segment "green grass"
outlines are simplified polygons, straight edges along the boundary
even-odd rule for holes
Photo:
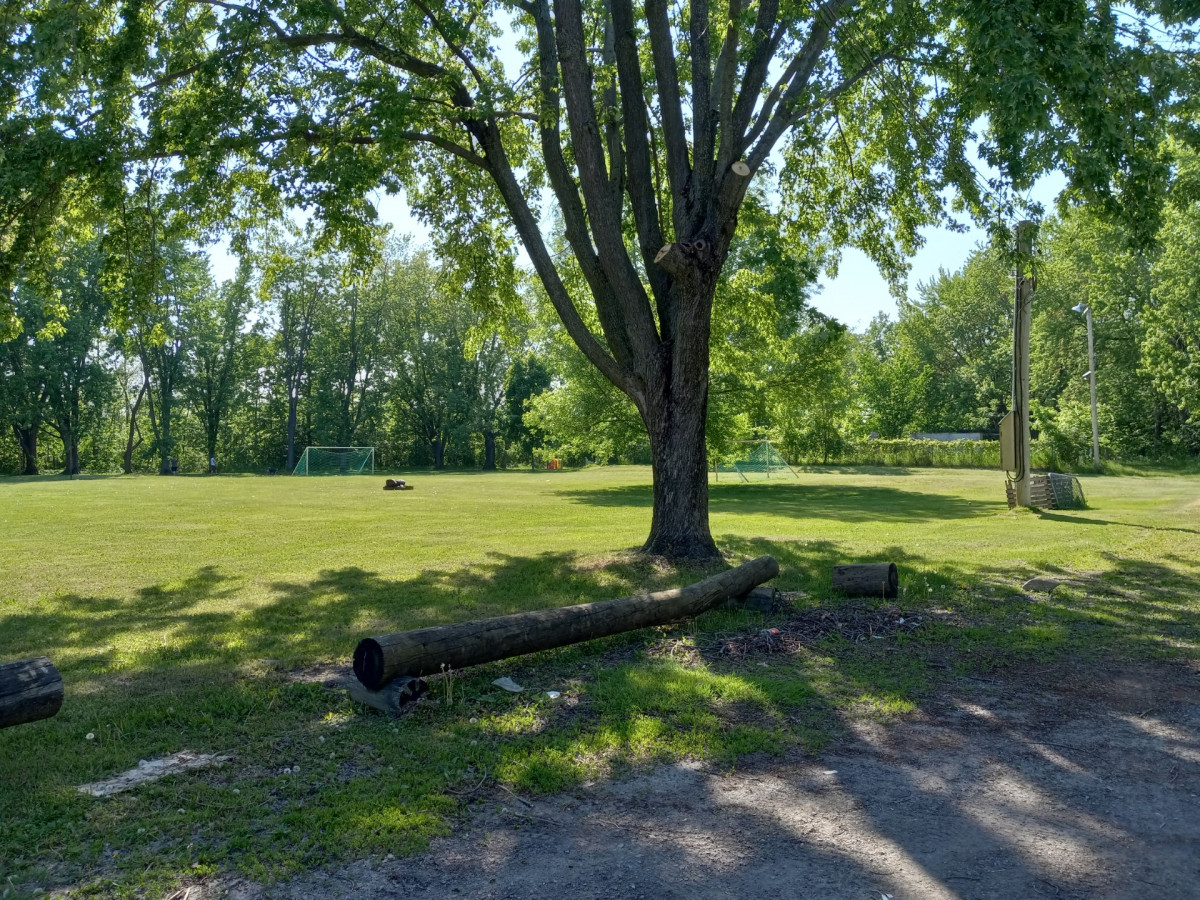
[[[168,478],[0,479],[0,661],[49,654],[64,675],[67,700],[55,719],[0,731],[0,888],[14,898],[57,884],[77,884],[84,895],[117,896],[156,892],[217,870],[270,878],[346,856],[414,852],[448,827],[475,795],[471,788],[497,780],[517,791],[549,792],[659,761],[688,758],[731,767],[748,754],[818,749],[839,736],[847,717],[903,715],[945,679],[1031,660],[1200,654],[1200,476],[1084,478],[1090,509],[1057,513],[1009,512],[1000,474],[978,471],[809,468],[798,481],[712,487],[713,535],[734,560],[770,552],[782,563],[778,586],[808,592],[806,603],[827,603],[832,563],[892,559],[900,565],[904,608],[941,610],[936,622],[904,638],[854,645],[833,638],[793,656],[723,663],[687,649],[719,632],[762,626],[762,616],[721,610],[679,627],[627,635],[458,673],[453,704],[428,704],[396,723],[362,710],[296,671],[346,660],[364,635],[615,596],[690,581],[704,573],[660,567],[629,552],[645,536],[650,516],[649,471],[624,467],[576,472],[415,475],[413,493],[384,493],[379,478]],[[233,754],[229,765],[173,777],[103,801],[78,794],[75,787],[180,749]],[[1014,585],[1034,573],[1062,573],[1073,581],[1050,597],[1023,598]],[[530,689],[514,696],[489,684],[508,673]]]

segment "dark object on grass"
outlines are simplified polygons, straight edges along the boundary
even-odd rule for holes
[[[378,690],[371,690],[356,682],[350,682],[347,689],[352,699],[392,716],[400,715],[404,707],[420,698],[428,689],[427,683],[420,678],[400,677],[393,680]]]
[[[46,656],[0,664],[0,728],[22,724],[52,717],[60,710],[63,698],[63,683],[59,672]]]
[[[375,691],[396,676],[418,677],[438,673],[444,668],[456,669],[694,617],[778,575],[778,563],[771,556],[763,556],[735,568],[683,588],[611,600],[420,629],[361,640],[354,653],[354,673],[365,686]]]
[[[835,565],[833,569],[832,586],[834,590],[851,597],[879,597],[891,599],[898,597],[898,575],[895,563],[876,563],[872,564],[853,564]]]
[[[727,608],[748,610],[766,614],[771,612],[774,606],[776,598],[776,588],[769,586],[762,586],[754,588],[742,596],[729,599],[726,604]]]
[[[1044,576],[1037,576],[1026,581],[1022,586],[1024,591],[1042,592],[1050,594],[1063,583],[1060,580]]]
[[[412,486],[407,485],[403,479],[386,479],[383,490],[413,490]]]

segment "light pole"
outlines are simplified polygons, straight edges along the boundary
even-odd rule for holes
[[[1089,306],[1082,302],[1073,307],[1073,312],[1082,313],[1085,317],[1087,330],[1089,361],[1089,370],[1084,377],[1089,379],[1090,387],[1092,442],[1093,460],[1095,467],[1100,468],[1100,458],[1097,403],[1096,368],[1094,348],[1093,325],[1093,312]]]

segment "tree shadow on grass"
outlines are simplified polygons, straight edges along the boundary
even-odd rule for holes
[[[1040,519],[1064,523],[1103,526],[1112,526],[1147,529],[1153,531],[1167,531],[1200,535],[1200,530],[1185,527],[1139,523],[1133,523],[1093,518],[1080,515],[1056,513],[1038,509],[1037,514]]]
[[[762,514],[798,518],[823,518],[849,522],[880,521],[916,521],[946,519],[960,519],[992,515],[1005,509],[1002,501],[969,500],[953,495],[903,490],[887,486],[826,485],[781,481],[777,483],[739,484],[715,484],[709,486],[709,509],[714,514]],[[652,487],[640,485],[626,485],[600,489],[563,491],[562,495],[576,503],[609,507],[652,507]]]
[[[939,682],[931,663],[941,654],[979,661],[989,645],[992,660],[1027,659],[1046,649],[1061,655],[1093,640],[1097,647],[1157,651],[1167,616],[1181,632],[1200,633],[1195,601],[1199,565],[1138,563],[1113,556],[1093,586],[1031,600],[1014,593],[991,605],[959,587],[983,574],[940,563],[934,600],[962,606],[965,626],[866,647],[830,641],[792,659],[772,659],[770,664],[645,657],[645,650],[665,637],[755,627],[755,615],[717,610],[692,623],[661,631],[643,631],[467,671],[459,688],[480,722],[451,710],[427,709],[405,723],[405,738],[390,746],[368,718],[354,725],[379,746],[382,764],[429,751],[448,754],[458,738],[480,740],[488,770],[529,791],[555,791],[587,777],[625,772],[630,766],[689,757],[731,765],[744,755],[816,748],[849,730],[847,704],[923,703]],[[0,658],[21,646],[68,657],[62,671],[68,684],[94,673],[91,710],[73,702],[59,719],[40,724],[50,744],[28,732],[6,741],[16,772],[49,746],[67,747],[87,717],[121,724],[125,746],[107,763],[114,770],[168,739],[202,750],[214,749],[205,717],[216,720],[222,741],[256,715],[264,751],[245,750],[242,765],[266,765],[276,745],[296,748],[295,731],[319,719],[334,703],[316,690],[302,696],[279,692],[282,677],[248,672],[246,665],[269,657],[286,666],[331,659],[347,665],[355,641],[369,634],[618,596],[693,580],[704,572],[663,568],[634,555],[595,560],[565,552],[531,556],[494,555],[459,569],[429,568],[408,579],[390,579],[354,566],[323,571],[310,580],[272,583],[263,599],[239,605],[240,580],[206,566],[178,582],[143,587],[128,598],[55,597],[33,610],[0,620]],[[738,556],[775,555],[781,565],[780,585],[822,588],[827,570],[853,552],[850,542],[725,538],[722,544]],[[963,811],[957,800],[911,787],[952,828],[973,829],[973,845],[998,854],[1009,841]],[[885,835],[920,860],[924,845],[863,787],[846,783]],[[298,839],[305,826],[262,811],[271,826],[246,838],[249,854],[265,849],[264,841]],[[329,838],[345,846],[368,846],[383,814],[376,808]],[[931,561],[895,546],[879,552],[911,575],[929,570]],[[88,653],[120,643],[123,636],[168,634],[168,643],[127,646],[89,662]],[[500,670],[517,675],[531,690],[517,699],[491,688],[490,681]],[[421,791],[455,790],[460,762],[446,758],[446,772],[424,782]],[[333,780],[314,801],[338,808],[356,787]],[[139,707],[141,696],[161,692],[192,717]],[[584,698],[575,709],[552,705],[541,691],[565,687]],[[1048,623],[1078,638],[1036,642]],[[138,813],[166,821],[176,802]],[[50,772],[44,783],[60,791],[62,775]],[[315,750],[303,759],[306,773],[318,763]],[[513,713],[493,724],[489,712]],[[837,853],[842,867],[859,864]]]

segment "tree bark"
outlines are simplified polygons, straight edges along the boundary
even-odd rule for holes
[[[139,429],[137,427],[137,418],[143,399],[146,395],[148,388],[148,380],[144,380],[136,400],[131,408],[126,445],[123,457],[123,470],[126,475],[131,474],[133,469],[132,463],[134,450],[142,443]],[[134,442],[135,434],[138,436],[138,441]]]
[[[54,716],[60,709],[63,698],[63,682],[57,669],[46,656],[0,664],[0,728],[22,724]]]
[[[496,432],[486,431],[483,433],[485,449],[485,456],[483,466],[484,471],[495,471],[497,467],[496,460]]]
[[[39,475],[37,448],[38,430],[37,426],[24,427],[13,422],[12,426],[23,456],[23,475]]]
[[[78,446],[78,438],[74,429],[65,425],[61,431],[61,436],[64,452],[64,468],[62,474],[71,476],[80,474],[80,470]]]
[[[434,468],[441,471],[445,466],[445,453],[446,441],[443,439],[435,439],[431,441],[431,448],[434,460]]]
[[[681,278],[690,290],[678,300],[684,315],[675,321],[673,338],[659,354],[658,368],[646,373],[647,388],[642,414],[651,444],[653,475],[653,512],[651,530],[642,550],[649,554],[686,559],[717,559],[721,557],[709,530],[707,449],[705,427],[707,413],[711,300],[715,289],[716,271],[705,273],[697,264]]]
[[[364,686],[374,691],[399,675],[415,678],[529,653],[693,617],[747,591],[779,574],[778,562],[770,556],[763,556],[684,588],[605,601],[552,609],[539,610],[364,639],[354,652],[354,672]]]
[[[706,559],[719,557],[719,552],[711,535],[708,522],[708,490],[704,403],[692,403],[686,398],[671,398],[651,414],[647,423],[652,453],[653,483],[653,512],[650,534],[642,548],[645,553],[673,558]]]
[[[296,464],[295,441],[297,426],[298,384],[294,384],[289,387],[289,399],[287,425],[287,471],[289,475],[294,471]]]
[[[162,385],[160,392],[159,417],[160,425],[160,475],[171,475],[171,465],[172,447],[171,434],[172,400],[170,394],[170,386]]]

